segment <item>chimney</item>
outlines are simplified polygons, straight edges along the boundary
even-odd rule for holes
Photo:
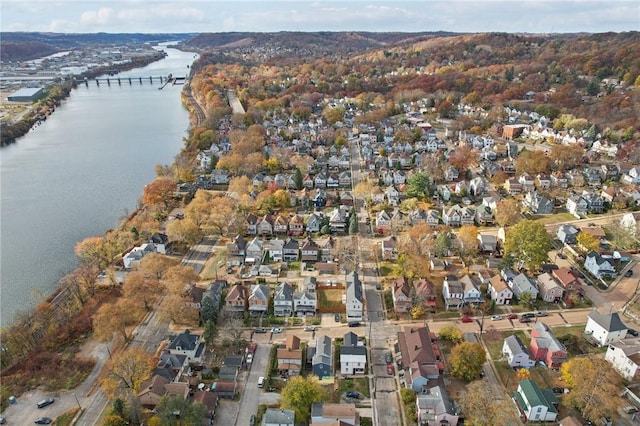
[[[419,350],[421,348],[417,345],[415,345],[414,349],[417,350]]]

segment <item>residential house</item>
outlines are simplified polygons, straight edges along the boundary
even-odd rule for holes
[[[264,252],[264,248],[263,243],[258,237],[254,237],[245,247],[245,252],[246,256],[245,261],[247,263],[260,263],[262,260]]]
[[[566,206],[567,211],[572,214],[578,218],[583,217],[587,215],[589,206],[587,201],[584,197],[577,195],[573,195],[567,199]]]
[[[450,226],[460,226],[462,222],[462,209],[458,204],[452,206],[448,209],[443,208],[442,216],[442,220],[445,225]]]
[[[531,340],[529,346],[529,350],[533,358],[537,361],[542,361],[550,368],[559,368],[567,359],[568,354],[565,346],[561,344],[552,332],[548,325],[542,322],[536,322],[533,326],[531,332]]]
[[[434,284],[426,279],[424,278],[420,278],[414,281],[414,296],[417,301],[423,304],[428,311],[434,312],[437,305],[437,292]]]
[[[627,333],[627,327],[625,326],[617,312],[612,312],[608,314],[602,314],[595,310],[588,314],[587,321],[584,333],[587,338],[601,346],[606,346],[624,339]]]
[[[346,275],[346,313],[348,322],[358,322],[363,320],[363,308],[364,304],[363,295],[363,289],[362,284],[356,272],[352,272]]]
[[[411,292],[411,288],[408,281],[406,277],[400,277],[392,282],[392,297],[394,304],[394,308],[397,313],[407,313],[411,308],[413,304],[412,296]]]
[[[543,196],[539,193],[534,190],[533,191],[527,192],[523,201],[523,204],[526,209],[533,214],[538,215],[552,214],[554,211],[554,203],[549,199]]]
[[[558,227],[557,236],[560,241],[568,245],[577,243],[577,236],[580,231],[578,228],[571,224],[563,224]]]
[[[322,219],[321,215],[316,213],[311,213],[313,214],[308,215],[306,219],[306,229],[307,233],[315,233],[319,232],[322,226]]]
[[[390,236],[385,238],[381,242],[381,253],[382,259],[387,260],[393,260],[397,259],[398,252],[397,249],[397,242],[395,236]]]
[[[489,225],[493,224],[494,220],[494,211],[489,207],[483,204],[476,209],[476,216],[475,221],[480,225]]]
[[[445,180],[449,182],[457,180],[459,177],[459,172],[457,168],[453,166],[449,166],[445,171]]]
[[[483,178],[478,176],[472,179],[469,184],[469,192],[476,197],[479,197],[485,194],[487,190],[487,181]]]
[[[434,336],[426,325],[421,327],[404,327],[398,334],[398,345],[401,356],[399,365],[405,372],[406,385],[416,392],[423,392],[432,387],[438,384],[438,380],[441,374],[444,370],[444,365],[441,359],[439,348]]]
[[[376,227],[379,231],[386,232],[391,230],[392,222],[391,224],[391,219],[389,215],[385,210],[381,210],[376,216]]]
[[[534,300],[537,298],[539,292],[535,285],[535,283],[523,273],[515,276],[510,280],[507,280],[507,283],[513,292],[516,297],[520,298],[523,294],[528,293],[531,295],[531,299]]]
[[[611,258],[606,258],[597,253],[593,251],[588,253],[585,259],[584,264],[585,269],[589,272],[594,276],[599,279],[614,277],[616,274],[615,266]]]
[[[343,344],[340,348],[340,368],[342,376],[352,375],[365,374],[366,370],[366,365],[367,359],[366,355],[367,351],[362,341],[358,339],[358,337],[354,332],[349,332],[344,335]]]
[[[461,308],[464,304],[464,288],[461,282],[456,280],[451,277],[447,277],[443,282],[442,291],[446,309],[449,310],[450,308],[457,309]]]
[[[536,177],[536,182],[538,189],[543,190],[548,190],[551,186],[551,177],[549,174],[543,173],[539,173]]]
[[[478,234],[478,239],[480,251],[488,254],[492,254],[498,251],[498,240],[496,235],[490,234]]]
[[[305,290],[301,292],[295,292],[293,295],[293,306],[294,312],[296,316],[304,316],[315,315],[317,308],[317,295],[315,291]],[[314,278],[313,276],[308,278]]]
[[[250,213],[246,218],[246,225],[247,235],[256,235],[257,233],[258,217],[252,213]]]
[[[311,407],[311,421],[310,426],[314,426],[322,424],[328,424],[342,426],[359,426],[360,422],[359,415],[354,404],[344,404],[320,402],[314,402]]]
[[[190,330],[186,329],[185,331],[172,337],[170,342],[166,349],[171,355],[183,355],[187,357],[186,362],[201,362],[205,346],[204,342],[200,340],[200,334],[191,334]]]
[[[302,367],[302,351],[300,347],[300,339],[296,336],[288,336],[284,345],[279,345],[276,354],[278,366],[278,369],[281,375],[285,377],[299,375]]]
[[[562,300],[564,294],[564,290],[554,278],[550,273],[543,273],[537,277],[537,282],[540,296],[544,301],[549,303],[558,302]]]
[[[391,206],[395,206],[399,205],[400,201],[400,193],[397,188],[394,187],[394,186],[390,186],[386,189],[385,194],[388,202]]]
[[[581,283],[576,275],[573,271],[566,267],[561,267],[557,269],[551,271],[552,274],[556,279],[560,285],[565,291],[565,295],[578,291],[576,292],[582,293],[582,288]]]
[[[347,228],[347,217],[344,211],[340,208],[336,208],[329,214],[329,226],[332,232],[341,233],[346,232]]]
[[[145,243],[138,247],[135,247],[129,252],[123,256],[123,262],[124,268],[129,269],[139,264],[143,257],[150,253],[157,253],[158,251],[155,244],[151,243]]]
[[[504,189],[511,195],[516,195],[522,192],[523,188],[522,189],[522,185],[517,179],[513,178],[510,178],[505,181],[504,185]]]
[[[312,359],[312,372],[321,379],[325,377],[332,377],[332,359],[333,361],[332,343],[331,338],[325,335],[317,338],[315,352]]]
[[[530,355],[527,349],[523,344],[517,335],[511,335],[504,339],[502,351],[503,356],[507,361],[509,366],[513,368],[524,368],[528,369],[535,366],[535,360]]]
[[[522,191],[527,192],[534,191],[535,189],[535,183],[534,178],[526,173],[524,173],[518,177],[518,183],[520,183],[522,187]]]
[[[283,248],[285,243],[286,242],[282,240],[277,238],[267,241],[265,247],[265,251],[269,256],[272,262],[281,262],[283,259]]]
[[[267,408],[264,414],[261,426],[295,426],[295,412],[294,410],[275,408]]]
[[[247,298],[250,291],[248,287],[242,284],[237,284],[229,288],[225,301],[225,307],[228,311],[237,312],[244,312],[247,302]]]
[[[201,404],[206,407],[206,411],[205,418],[208,420],[209,424],[213,424],[214,419],[219,400],[217,392],[212,392],[198,389],[193,396],[193,401]]]
[[[265,236],[273,235],[274,233],[275,215],[267,214],[258,222],[257,227],[257,231],[258,235]]]
[[[488,292],[490,296],[491,300],[495,301],[496,305],[510,305],[512,301],[513,297],[513,292],[511,289],[499,274],[491,278],[488,285]]]
[[[423,393],[418,394],[416,400],[416,405],[418,424],[423,425],[435,426],[448,425],[454,425],[458,424],[459,418],[458,412],[454,407],[451,399],[450,399],[444,386],[439,385],[428,389]]]
[[[300,256],[299,242],[294,239],[291,238],[287,239],[282,248],[283,252],[283,260],[286,262],[295,262],[299,260]]]
[[[303,234],[305,230],[304,221],[301,215],[295,214],[290,217],[288,224],[289,231],[290,235],[299,236]]]
[[[470,275],[466,275],[459,280],[463,287],[463,299],[465,304],[480,303],[484,300],[479,290],[479,285]]]
[[[227,244],[227,251],[229,256],[240,256],[244,257],[245,253],[245,249],[248,242],[240,235],[236,235],[231,243]]]
[[[185,382],[171,382],[165,378],[157,375],[150,378],[150,379],[140,384],[140,390],[138,393],[138,400],[143,407],[151,409],[155,408],[163,397],[180,397],[185,400],[189,394],[189,385]]]
[[[275,291],[274,298],[274,316],[281,317],[288,317],[292,315],[293,309],[293,287],[288,283],[284,282],[277,286]]]
[[[625,339],[609,344],[605,357],[605,358],[613,367],[625,380],[630,381],[634,380],[638,372],[640,364],[640,338],[635,338],[631,339]]]
[[[629,169],[627,173],[623,175],[621,180],[625,183],[627,184],[634,185],[640,184],[640,166],[636,166]]]
[[[251,292],[248,298],[248,309],[250,314],[255,316],[264,315],[267,313],[270,295],[270,289],[267,285],[261,284],[251,285]]]
[[[514,399],[527,421],[542,422],[552,422],[556,421],[558,415],[558,411],[557,407],[559,402],[554,393],[549,389],[542,389],[533,381],[529,379],[519,381],[517,390],[514,394]]]
[[[273,227],[273,233],[277,235],[285,235],[288,233],[289,229],[288,230],[289,218],[286,216],[281,215],[283,214],[279,214],[274,218]]]
[[[307,237],[301,244],[301,260],[304,262],[316,262],[319,257],[319,248],[316,242],[311,239],[312,238]]]
[[[335,252],[336,248],[336,240],[330,236],[318,241],[318,244],[320,259],[323,262],[331,262],[335,260],[336,254]]]

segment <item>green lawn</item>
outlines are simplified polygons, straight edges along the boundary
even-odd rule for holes
[[[568,221],[576,220],[575,216],[567,212],[556,213],[556,214],[540,216],[533,216],[533,220],[535,220],[544,224],[550,224]]]
[[[370,398],[369,379],[366,377],[359,377],[355,378],[352,378],[340,380],[338,383],[338,392],[341,394],[348,391],[356,391],[368,398],[369,396]]]

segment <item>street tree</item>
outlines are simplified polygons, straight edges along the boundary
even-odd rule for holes
[[[161,283],[171,294],[183,295],[199,280],[199,276],[195,272],[192,267],[185,267],[177,265],[167,269]]]
[[[299,190],[302,189],[303,185],[303,177],[300,168],[296,167],[293,176],[293,180],[295,184],[295,189]]]
[[[464,146],[453,151],[449,159],[450,164],[454,166],[459,172],[461,176],[469,169],[469,167],[477,162],[478,155],[476,151],[469,146]]]
[[[355,197],[367,200],[371,198],[371,194],[374,187],[372,183],[368,180],[364,180],[358,183],[357,183],[354,189],[353,193]]]
[[[571,145],[556,144],[552,148],[549,154],[549,158],[555,167],[557,169],[561,171],[572,169],[581,164],[585,152],[583,147],[577,144]]]
[[[461,378],[466,381],[470,382],[478,378],[481,372],[486,359],[486,354],[484,349],[480,343],[470,342],[463,342],[456,345],[452,350],[450,358],[451,374],[455,377]]]
[[[296,376],[289,379],[281,394],[281,407],[285,409],[292,409],[295,413],[295,423],[307,424],[310,418],[311,406],[314,402],[320,401],[322,397],[322,391],[318,382],[314,375],[305,377],[300,376]]]
[[[502,200],[497,203],[497,207],[495,213],[496,223],[502,227],[512,226],[522,219],[522,217],[519,204],[517,200],[512,198]]]
[[[459,343],[462,339],[462,331],[453,325],[445,325],[440,331],[438,335],[439,339],[449,341],[453,343]]]
[[[146,277],[145,274],[140,271],[133,271],[126,276],[123,285],[123,289],[124,297],[137,304],[141,303],[143,308],[147,312],[151,310],[153,305],[160,293],[158,290],[158,282],[156,279]]]
[[[525,308],[531,308],[531,306],[534,301],[532,293],[528,292],[524,291],[526,292],[521,293],[518,300],[520,305],[521,306]]]
[[[163,276],[166,270],[171,267],[176,265],[179,261],[174,258],[158,253],[149,253],[141,259],[138,269],[140,271],[144,274],[153,277],[157,280],[160,280]]]
[[[502,391],[483,380],[479,380],[473,382],[468,385],[459,402],[465,415],[465,425],[478,426],[492,425],[493,426],[508,426],[516,423],[515,417],[517,417],[512,401],[508,398],[504,396]]]
[[[505,250],[504,256],[513,258],[514,263],[525,264],[529,270],[537,270],[547,259],[548,253],[551,249],[551,240],[543,224],[539,222],[528,220],[522,220],[507,231],[504,250]]]
[[[167,296],[163,297],[160,305],[157,310],[159,317],[164,321],[172,322],[176,324],[198,326],[198,309],[187,305],[188,300],[186,298],[176,294],[168,294]]]
[[[431,196],[432,192],[431,184],[431,180],[428,174],[423,172],[414,173],[408,180],[407,193],[408,197],[415,197],[421,200],[427,199]]]
[[[130,423],[123,418],[119,415],[111,414],[113,415],[109,415],[105,416],[101,423],[101,426],[126,426]]]
[[[127,349],[115,355],[108,362],[106,366],[106,374],[101,383],[102,388],[105,393],[110,399],[121,398],[125,400],[139,392],[141,383],[148,379],[155,366],[155,363],[152,355],[148,353],[142,348],[137,347]]]
[[[565,395],[565,400],[567,404],[581,411],[585,419],[595,422],[601,418],[610,416],[616,412],[616,408],[622,404],[621,399],[618,394],[622,381],[621,377],[606,360],[592,356],[585,357],[573,357],[561,366],[561,375],[571,392]]]
[[[598,238],[590,234],[583,232],[579,232],[577,238],[577,242],[582,248],[585,252],[589,252],[598,250],[600,246],[600,242]]]
[[[154,417],[158,417],[161,421],[161,425],[174,426],[179,426],[196,425],[201,424],[207,413],[207,408],[204,404],[179,396],[174,396],[170,397],[165,395],[159,401],[156,407]]]
[[[190,246],[194,245],[201,240],[204,235],[199,226],[191,219],[186,218],[181,220],[174,220],[169,223],[166,228],[166,232],[169,238],[174,241],[182,242]]]
[[[108,341],[116,334],[121,337],[125,342],[131,339],[129,328],[139,320],[143,311],[137,303],[129,299],[124,298],[115,302],[102,305],[97,311],[93,318],[94,334],[99,341]]]

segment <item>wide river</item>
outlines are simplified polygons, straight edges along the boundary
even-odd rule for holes
[[[181,148],[189,126],[188,113],[181,103],[180,94],[183,85],[169,85],[160,91],[158,78],[151,85],[147,76],[187,76],[195,54],[164,47],[168,54],[166,58],[147,66],[119,74],[119,76],[147,77],[142,86],[136,79],[133,84],[101,83],[99,87],[93,82],[87,87],[82,83],[46,121],[13,144],[0,149],[0,324],[8,324],[17,312],[28,310],[41,301],[56,288],[58,280],[75,267],[74,245],[86,237],[100,235],[117,224],[119,220],[136,208],[144,186],[155,178],[155,164],[170,164]]]

